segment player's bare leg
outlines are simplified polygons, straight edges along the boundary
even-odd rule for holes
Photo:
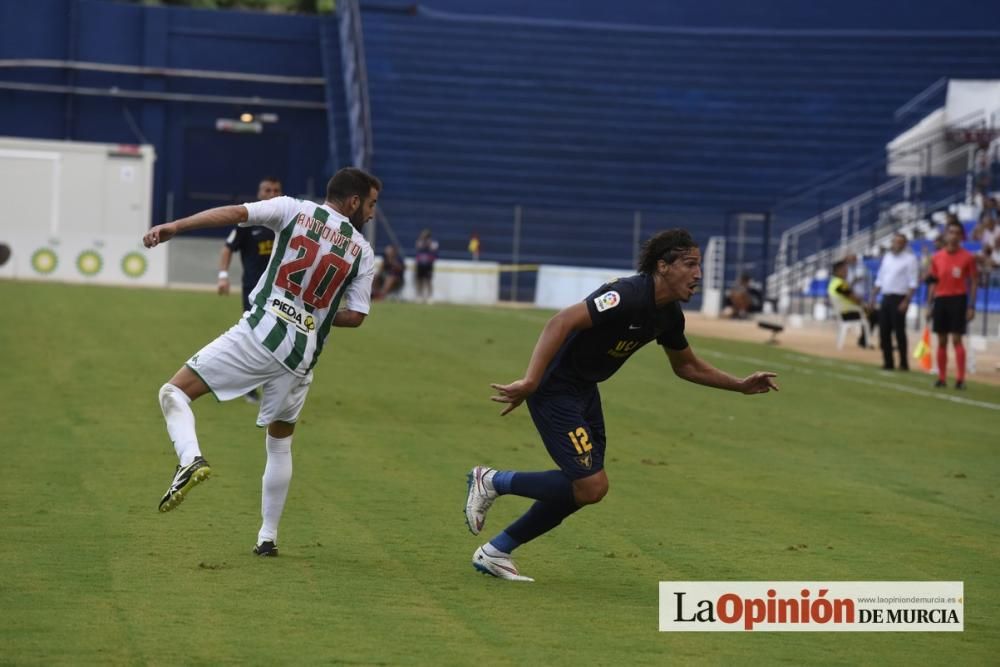
[[[595,504],[601,501],[607,493],[609,489],[609,483],[605,470],[601,470],[596,473],[587,477],[579,479],[573,481],[573,494],[576,504],[581,507],[585,505]]]

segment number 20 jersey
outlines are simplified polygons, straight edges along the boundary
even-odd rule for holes
[[[297,375],[305,375],[315,366],[331,328],[334,317],[343,299],[347,309],[366,314],[370,311],[370,299],[374,268],[373,251],[364,236],[341,214],[326,206],[283,196],[244,205],[248,212],[248,221],[239,224],[244,227],[258,225],[271,228],[276,234],[268,267],[249,296],[250,310],[243,314],[256,338],[279,362]]]

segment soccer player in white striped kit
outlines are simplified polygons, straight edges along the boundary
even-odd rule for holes
[[[306,398],[316,363],[332,327],[359,327],[369,312],[374,266],[373,250],[360,232],[373,215],[381,185],[377,178],[357,168],[339,170],[328,182],[326,201],[321,205],[285,196],[241,205],[219,207],[149,229],[142,240],[148,249],[187,231],[215,227],[264,225],[277,234],[268,267],[250,296],[251,307],[237,324],[191,357],[159,391],[159,401],[180,463],[158,509],[163,513],[177,507],[192,488],[209,477],[212,470],[201,454],[190,402],[211,391],[220,402],[236,398],[261,385],[263,393],[256,425],[267,428],[266,442],[267,460],[262,483],[262,524],[253,553],[262,556],[277,556],[277,531],[291,479],[291,443],[295,425]]]

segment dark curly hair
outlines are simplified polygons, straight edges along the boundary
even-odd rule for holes
[[[363,170],[352,167],[348,167],[338,170],[329,181],[327,187],[326,199],[333,202],[342,201],[356,195],[365,200],[372,189],[381,192],[382,184],[379,179]]]
[[[654,273],[659,260],[663,259],[667,264],[671,264],[683,251],[698,247],[688,230],[678,228],[659,232],[646,241],[643,246],[640,256],[638,269],[640,273],[650,274]]]

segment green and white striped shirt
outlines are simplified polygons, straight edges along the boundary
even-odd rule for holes
[[[344,216],[327,206],[283,196],[243,205],[248,209],[248,221],[239,224],[244,227],[259,225],[272,229],[276,235],[268,267],[249,296],[251,308],[244,316],[259,342],[282,364],[297,375],[305,375],[315,366],[342,300],[346,296],[346,309],[367,314],[370,309],[371,288],[374,274],[374,255],[367,241]]]

